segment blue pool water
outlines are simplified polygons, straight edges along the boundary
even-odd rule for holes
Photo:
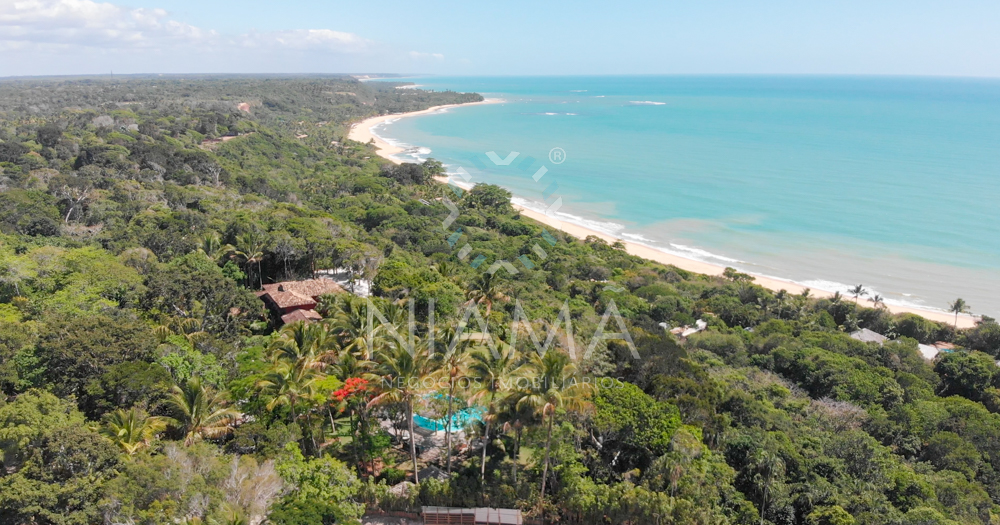
[[[474,91],[506,100],[504,104],[478,105],[392,122],[374,131],[384,137],[413,147],[403,156],[409,159],[435,157],[454,170],[463,166],[475,180],[496,183],[511,189],[520,204],[542,211],[558,197],[564,201],[556,216],[679,255],[799,282],[818,289],[839,290],[860,282],[892,303],[943,309],[954,297],[963,296],[976,314],[1000,315],[1000,80],[980,79],[847,77],[602,76],[588,77],[410,78],[426,88]],[[563,164],[546,163],[549,170],[542,185],[514,166],[475,165],[469,159],[493,150],[502,158],[512,151],[544,161],[557,146],[567,153]]]
[[[464,430],[470,423],[481,421],[483,412],[479,407],[470,407],[460,410],[456,410],[453,414],[451,428],[452,432]],[[446,430],[447,416],[437,419],[430,419],[418,414],[414,414],[414,423],[422,428],[434,431],[439,431]]]

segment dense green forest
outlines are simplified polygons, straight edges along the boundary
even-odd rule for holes
[[[372,146],[346,140],[349,123],[379,114],[482,99],[479,95],[406,89],[344,77],[161,77],[3,80],[0,94],[0,524],[307,524],[358,523],[367,512],[419,510],[420,505],[516,507],[540,522],[598,524],[948,525],[1000,523],[1000,325],[990,318],[967,330],[856,303],[766,290],[738,271],[713,278],[645,261],[597,238],[575,239],[518,215],[504,189],[482,184],[467,192],[436,183],[440,163],[394,166],[375,155]],[[322,321],[284,325],[254,294],[263,284],[314,277],[316,270],[337,268],[371,284],[372,301],[344,293],[321,298]],[[471,405],[482,412],[464,431],[473,447],[447,432],[447,446],[431,459],[409,439],[413,413],[446,419]],[[950,341],[958,348],[927,362],[917,344]],[[891,336],[882,346],[848,337],[859,327]],[[681,339],[667,330],[702,319],[708,329]],[[491,263],[527,255],[535,263],[490,273]],[[631,339],[592,337],[598,327],[620,333],[618,312]],[[431,464],[448,474],[417,480],[414,472]],[[461,210],[452,228],[442,229],[452,200]],[[413,353],[406,341],[412,302],[415,328]],[[457,256],[467,243],[481,264]]]

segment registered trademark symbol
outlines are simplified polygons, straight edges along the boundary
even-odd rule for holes
[[[551,149],[548,155],[549,160],[554,164],[559,164],[563,163],[566,159],[566,153],[560,146],[555,148]]]

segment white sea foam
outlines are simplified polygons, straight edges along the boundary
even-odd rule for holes
[[[625,226],[616,222],[591,220],[575,215],[563,212],[555,212],[555,217],[561,220],[582,226],[586,228],[617,237],[618,237]]]
[[[737,259],[732,258],[712,253],[702,249],[674,243],[670,243],[670,246],[685,257],[700,260],[712,259],[730,263],[737,263],[744,262]]]
[[[651,239],[649,239],[640,234],[628,233],[623,232],[621,235],[622,237],[633,241],[640,242],[655,242]]]
[[[614,222],[593,220],[567,213],[556,211],[550,215],[559,220],[587,228],[598,232],[617,237],[626,226]],[[545,202],[530,200],[515,196],[510,200],[515,204],[539,213],[546,214],[548,206]]]
[[[666,103],[664,102],[650,101],[630,101],[629,104],[634,105],[666,105]]]

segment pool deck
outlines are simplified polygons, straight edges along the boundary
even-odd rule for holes
[[[433,431],[414,424],[415,441],[419,450],[418,461],[425,464],[432,463],[443,456],[447,438],[445,430]],[[380,421],[380,426],[392,435],[398,434],[405,440],[409,433],[407,429],[395,430],[392,420],[384,419]],[[453,448],[462,445],[470,445],[464,431],[452,431]],[[404,450],[408,452],[408,448],[404,445]]]

